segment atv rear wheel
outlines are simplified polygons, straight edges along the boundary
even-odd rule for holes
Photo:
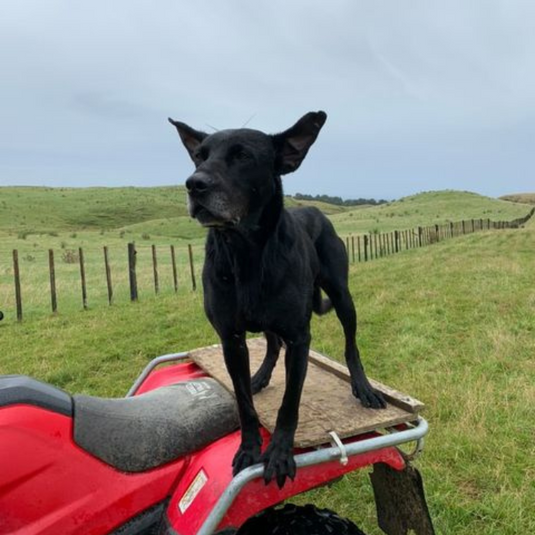
[[[269,508],[258,515],[249,519],[236,533],[236,535],[341,535],[366,535],[354,523],[347,519],[341,518],[335,513],[327,509],[318,509],[313,505],[297,506],[290,503],[281,508]]]

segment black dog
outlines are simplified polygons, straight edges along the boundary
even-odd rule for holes
[[[300,399],[306,372],[310,340],[310,322],[312,311],[321,314],[334,307],[345,332],[345,355],[352,379],[352,391],[365,407],[381,408],[385,406],[382,396],[372,388],[364,373],[356,343],[356,311],[348,289],[348,259],[343,242],[338,238],[330,221],[317,209],[310,207],[288,211],[284,209],[281,176],[297,170],[326,120],[326,113],[308,113],[289,129],[275,136],[249,129],[223,130],[210,135],[193,129],[183,123],[171,120],[196,167],[195,172],[186,180],[189,214],[209,229],[203,277],[205,310],[210,321],[221,338],[226,365],[233,382],[240,415],[242,442],[233,462],[234,474],[259,461],[264,461],[266,483],[275,477],[279,486],[283,487],[286,477],[294,478],[296,469],[292,453]],[[285,343],[286,387],[272,439],[264,454],[260,456],[261,442],[258,419],[253,403],[252,395],[268,384],[281,347]],[[251,380],[245,331],[266,332],[267,354],[261,367]],[[329,299],[322,299],[321,289],[325,291]]]

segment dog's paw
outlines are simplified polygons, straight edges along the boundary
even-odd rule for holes
[[[355,397],[360,400],[363,407],[368,408],[379,409],[386,408],[386,402],[383,397],[382,393],[376,390],[369,384],[361,384],[354,382],[352,385],[352,392]]]
[[[274,478],[280,490],[284,486],[287,477],[294,481],[296,473],[296,466],[293,454],[292,442],[284,439],[278,440],[274,437],[266,450],[260,459],[264,464],[265,468],[263,477],[266,485]]]
[[[268,386],[271,378],[268,374],[262,373],[260,369],[258,372],[254,374],[251,380],[252,393],[255,395],[263,389]]]
[[[260,450],[260,446],[247,446],[242,443],[234,457],[232,464],[233,472],[233,476],[235,476],[240,472],[246,468],[255,464],[261,462]]]

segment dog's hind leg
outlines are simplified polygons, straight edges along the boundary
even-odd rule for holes
[[[261,365],[251,379],[252,389],[253,395],[259,392],[264,388],[268,386],[270,381],[273,370],[277,362],[282,344],[282,342],[278,336],[270,332],[266,332],[265,335],[267,342],[267,348],[265,357]]]
[[[357,322],[357,316],[354,304],[348,286],[348,259],[343,242],[334,233],[334,229],[329,225],[325,230],[323,235],[317,243],[317,248],[321,266],[320,271],[319,285],[326,293],[330,299],[343,328],[345,337],[345,358],[351,377],[352,392],[361,402],[364,407],[379,408],[384,408],[386,404],[381,394],[372,387],[367,378],[362,365],[356,340]]]
[[[354,304],[348,288],[336,285],[333,285],[330,281],[322,286],[331,299],[337,315],[343,327],[345,338],[345,359],[350,372],[351,378],[352,391],[355,397],[359,399],[364,407],[377,408],[384,408],[386,405],[381,393],[377,391],[372,387],[367,378],[364,371],[356,341],[357,317]]]
[[[333,285],[325,284],[324,289],[331,299],[337,315],[343,327],[345,338],[345,359],[350,372],[352,389],[353,395],[359,399],[364,407],[377,408],[384,408],[386,405],[381,393],[377,391],[372,387],[367,378],[361,361],[356,339],[357,316],[354,304],[348,289],[343,287],[334,287]]]

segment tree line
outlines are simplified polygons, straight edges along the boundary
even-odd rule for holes
[[[383,199],[378,200],[374,199],[359,198],[357,199],[343,199],[338,196],[331,196],[323,194],[321,195],[315,195],[315,196],[307,194],[296,193],[293,197],[297,200],[315,201],[319,201],[336,205],[343,206],[373,205],[379,205],[388,203],[388,201]]]

